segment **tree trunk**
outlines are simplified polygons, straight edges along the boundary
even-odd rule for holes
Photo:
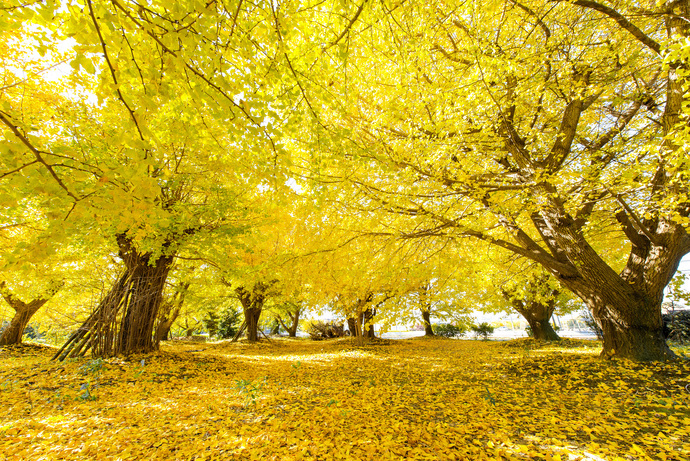
[[[290,325],[286,325],[283,320],[281,316],[278,316],[278,320],[283,327],[288,333],[289,337],[296,338],[296,334],[299,324],[299,320],[301,308],[297,308],[294,313],[288,312],[288,315],[290,319],[291,323]]]
[[[588,306],[602,329],[604,337],[602,356],[609,357],[617,356],[639,361],[663,361],[675,356],[665,343],[661,313],[661,305],[664,289],[675,273],[682,255],[686,253],[690,242],[684,230],[672,223],[659,223],[657,237],[665,242],[662,248],[648,239],[630,237],[634,240],[628,262],[624,270],[619,275],[605,263],[579,234],[572,229],[574,224],[564,221],[552,227],[559,233],[557,238],[567,254],[569,260],[574,261],[572,273],[566,274],[555,272],[562,284],[578,295]],[[618,218],[625,222],[621,214]],[[628,227],[628,233],[633,231]]]
[[[177,289],[168,302],[163,302],[160,309],[159,319],[155,332],[155,341],[157,345],[163,340],[168,340],[171,328],[178,316],[184,303],[186,292],[190,285],[190,282],[183,282],[178,285]]]
[[[296,337],[296,333],[299,325],[300,309],[297,309],[294,314],[294,316],[290,319],[292,320],[292,324],[289,329],[287,329],[290,338],[291,337]]]
[[[532,335],[535,340],[550,341],[558,341],[561,339],[552,326],[548,318],[535,319],[535,317],[526,315],[524,316],[528,323],[532,332]]]
[[[666,344],[663,334],[663,324],[661,316],[661,305],[664,288],[668,280],[657,278],[656,283],[639,283],[639,277],[644,277],[647,270],[637,269],[621,275],[601,273],[595,277],[588,274],[587,280],[576,278],[567,279],[562,282],[585,301],[602,330],[604,338],[602,356],[609,357],[617,356],[637,361],[663,361],[675,356]],[[656,264],[656,269],[662,272],[676,272],[677,260],[674,265]]]
[[[154,337],[153,331],[160,306],[165,282],[173,261],[173,255],[163,255],[154,260],[152,253],[139,253],[127,236],[118,235],[119,254],[127,267],[108,294],[103,298],[94,312],[68,340],[55,355],[54,359],[62,360],[67,357],[83,356],[89,349],[96,357],[106,357],[123,354],[142,353],[150,352],[158,349],[158,338]]]
[[[660,304],[653,303],[645,309],[644,307],[627,306],[610,306],[606,309],[599,308],[597,313],[592,312],[601,326],[603,333],[603,350],[602,355],[606,357],[618,356],[640,361],[663,361],[676,356],[669,348],[663,334],[663,321],[661,315]]]
[[[525,318],[529,325],[534,339],[548,341],[557,341],[561,339],[555,331],[550,322],[556,307],[556,302],[561,291],[553,287],[554,281],[547,272],[543,271],[539,273],[532,273],[519,282],[521,286],[519,290],[512,286],[503,286],[500,290],[503,296],[519,314]]]
[[[348,329],[350,333],[351,336],[354,337],[356,336],[356,321],[355,317],[348,317],[347,319]]]
[[[362,312],[361,317],[362,318],[361,323],[363,329],[362,334],[365,338],[372,339],[376,339],[374,325],[372,321],[375,315],[375,310],[368,308]]]
[[[425,336],[435,336],[430,320],[430,315],[431,313],[427,310],[422,309],[421,311],[424,324],[425,334]]]
[[[155,342],[160,344],[160,341],[169,340],[170,338],[170,331],[172,326],[176,320],[179,315],[181,309],[181,305],[176,308],[168,315],[161,319],[155,331]]]
[[[160,322],[156,328],[155,333],[155,342],[158,343],[169,340],[170,331],[173,324],[176,319],[177,315],[173,317],[168,318],[170,319],[165,319]]]
[[[31,318],[47,300],[38,299],[26,304],[11,306],[15,309],[15,313],[8,327],[5,329],[0,337],[0,346],[14,344],[21,344],[24,331]],[[37,301],[42,301],[39,303],[35,302]]]
[[[417,292],[419,297],[419,301],[425,332],[425,336],[435,336],[431,323],[430,318],[432,309],[430,295],[431,281],[426,281],[425,283],[421,284]]]
[[[267,296],[267,292],[273,282],[264,283],[259,281],[254,286],[250,292],[241,286],[235,289],[235,291],[243,307],[243,309],[247,331],[247,339],[251,342],[255,342],[259,340],[258,331],[259,320],[265,300]]]
[[[275,319],[273,327],[270,333],[270,334],[274,335],[278,335],[280,331],[280,326],[281,326],[278,320],[276,319]]]
[[[15,314],[12,319],[8,327],[5,329],[0,337],[0,346],[14,344],[21,344],[24,331],[33,315],[60,289],[61,285],[57,285],[51,289],[43,296],[26,303],[22,301],[11,293],[4,281],[0,283],[0,292],[8,304],[15,310]]]
[[[350,309],[355,315],[347,319],[351,335],[355,338],[355,344],[360,346],[364,344],[364,338],[374,339],[375,337],[374,327],[371,321],[375,315],[375,310],[368,306],[373,299],[374,294],[370,292],[363,297],[357,300]]]
[[[258,328],[259,320],[261,313],[261,307],[255,307],[244,310],[245,319],[247,326],[247,340],[251,342],[255,342],[259,340],[258,332]]]

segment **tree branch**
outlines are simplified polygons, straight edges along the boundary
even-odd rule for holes
[[[230,95],[217,85],[215,84],[199,70],[185,61],[184,66],[218,93],[245,116],[250,122],[262,131],[270,143],[274,152],[279,151],[273,139],[261,122],[256,120],[243,105],[236,103]],[[161,48],[161,49],[175,57],[179,57],[177,53],[168,47],[152,32],[146,28],[125,8],[116,0],[111,0],[112,4],[123,12],[123,14],[155,41]]]
[[[76,201],[80,201],[67,187],[57,174],[53,168],[52,165],[48,164],[42,156],[39,150],[19,131],[18,127],[11,122],[5,115],[7,115],[0,111],[0,119],[13,133],[16,137],[20,139],[25,146],[33,153],[37,161],[46,167],[53,178],[58,184],[67,194],[71,198]]]
[[[120,100],[126,108],[130,115],[130,116],[134,123],[141,140],[145,140],[133,110],[132,109],[125,100],[119,86],[115,70],[109,58],[105,42],[101,33],[101,31],[94,14],[91,0],[87,0],[90,16],[99,38],[100,44],[103,51],[104,58],[108,66],[114,83],[116,88],[116,91]]]
[[[628,239],[629,239],[633,246],[640,248],[644,248],[648,246],[649,241],[640,234],[635,228],[627,213],[623,210],[619,210],[615,215],[617,221],[621,224],[623,231]]]
[[[581,96],[577,95],[567,106],[564,111],[559,132],[552,148],[549,154],[543,163],[550,173],[558,171],[570,152],[572,144],[576,134],[580,118],[584,108],[584,104]],[[589,73],[586,71],[575,76],[575,80],[578,80],[586,86],[589,82]]]
[[[576,0],[571,3],[582,7],[595,10],[603,14],[616,21],[620,26],[631,34],[639,41],[658,54],[660,54],[661,50],[660,44],[644,33],[636,26],[629,21],[621,14],[619,12],[612,8],[594,1],[588,0]]]
[[[655,235],[652,234],[636,215],[626,202],[622,198],[621,194],[612,194],[621,205],[625,211],[625,221],[628,221],[628,218],[632,219],[633,223],[635,224],[634,228],[637,230],[636,235],[640,236],[639,232],[640,232],[649,239],[650,242],[657,246],[660,246],[660,242],[658,240]],[[619,217],[620,212],[616,214],[616,217],[622,225],[621,217]],[[629,237],[627,230],[625,235]],[[632,239],[630,240],[635,243]]]
[[[0,174],[0,179],[1,179],[14,173],[16,173],[29,166],[38,162],[38,160],[35,160],[16,168],[15,169],[2,174]]]
[[[342,32],[330,46],[334,46],[350,31],[352,27],[359,17],[363,10],[368,0],[364,0],[347,26]]]

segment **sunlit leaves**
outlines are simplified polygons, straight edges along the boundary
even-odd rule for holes
[[[690,395],[686,390],[690,371],[685,363],[636,365],[626,361],[598,361],[598,348],[586,342],[543,348],[533,342],[496,343],[450,340],[412,340],[352,349],[347,342],[276,342],[269,344],[178,345],[159,354],[104,362],[85,359],[58,365],[47,361],[46,354],[3,350],[0,358],[0,434],[5,454],[26,457],[52,456],[67,459],[160,457],[170,459],[187,459],[201,456],[231,459],[401,459],[595,459],[682,459],[689,448],[688,432]]]

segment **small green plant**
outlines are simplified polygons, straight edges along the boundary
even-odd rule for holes
[[[491,393],[487,386],[484,386],[486,391],[486,396],[485,394],[484,399],[488,401],[493,406],[497,405],[494,397]]]
[[[434,333],[438,336],[445,337],[449,338],[462,336],[466,333],[465,329],[455,325],[448,323],[444,324],[436,324],[432,326]]]
[[[96,384],[92,384],[90,380],[84,383],[80,387],[80,393],[76,398],[76,400],[87,401],[92,401],[97,399],[93,392],[98,386],[100,375],[104,368],[107,362],[101,358],[98,358],[89,360],[78,369],[79,374],[86,376],[90,376],[94,378]]]
[[[139,364],[138,371],[137,369],[134,373],[134,378],[139,378],[143,373],[145,369],[145,359],[142,359]]]
[[[89,382],[87,382],[82,384],[80,388],[81,394],[78,395],[76,399],[83,401],[92,401],[98,399],[92,392],[99,386],[93,385]]]
[[[494,330],[493,326],[486,322],[479,323],[481,324],[471,326],[472,330],[477,338],[481,336],[483,340],[487,340],[489,335],[493,334]]]
[[[79,369],[79,373],[83,375],[89,375],[99,377],[106,363],[102,358],[95,358],[97,359],[92,359],[88,361],[83,365]]]
[[[241,314],[238,310],[228,307],[218,312],[212,311],[207,312],[206,316],[203,321],[210,336],[222,339],[232,338],[237,332],[241,319],[240,320]]]
[[[235,389],[237,389],[240,395],[244,397],[245,401],[243,406],[247,407],[250,405],[255,406],[257,399],[261,396],[263,392],[263,388],[266,381],[265,377],[264,380],[255,382],[249,379],[244,379],[236,381]]]

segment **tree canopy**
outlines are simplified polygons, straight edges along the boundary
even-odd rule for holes
[[[0,120],[5,130],[0,145],[1,231],[18,237],[3,247],[3,259],[21,260],[24,248],[34,248],[31,259],[43,254],[68,255],[76,266],[108,253],[120,272],[92,315],[66,346],[65,355],[95,347],[102,354],[154,350],[159,340],[153,332],[175,260],[195,261],[248,293],[283,283],[282,292],[338,298],[352,316],[417,288],[450,272],[458,274],[447,297],[465,293],[470,271],[451,269],[468,252],[491,245],[535,263],[550,275],[549,289],[573,293],[588,305],[604,332],[604,355],[659,361],[673,356],[663,337],[660,302],[681,258],[690,251],[688,181],[687,71],[690,8],[683,2],[601,3],[593,1],[382,2],[139,2],[127,0],[25,3],[2,1]],[[527,279],[506,298],[523,303],[523,295],[538,296]],[[404,316],[398,304],[390,303],[389,318]]]

